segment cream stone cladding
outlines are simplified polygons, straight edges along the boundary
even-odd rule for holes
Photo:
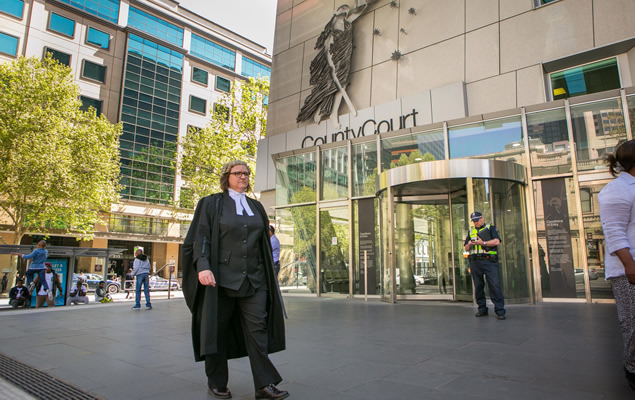
[[[550,102],[547,69],[543,65],[621,43],[621,47],[635,36],[635,25],[630,21],[635,13],[635,0],[559,0],[537,7],[534,0],[400,0],[392,8],[390,0],[379,0],[368,7],[353,25],[354,45],[349,86],[346,90],[359,114],[352,115],[343,101],[338,112],[342,131],[356,129],[368,120],[394,119],[416,109],[416,125],[428,125],[458,118]],[[325,137],[328,143],[338,131],[328,120],[317,125],[312,121],[297,123],[295,118],[311,90],[309,66],[316,54],[315,45],[317,38],[340,5],[355,6],[354,0],[278,0],[278,6],[267,138],[260,144],[255,189],[263,191],[275,189],[275,173],[271,155],[308,146],[305,138]],[[625,50],[608,56],[617,56],[623,87],[632,85],[635,68],[635,50]],[[395,109],[396,104],[401,104],[401,111],[391,115],[377,114],[380,109]],[[398,61],[390,58],[396,50],[402,54]]]
[[[629,19],[635,12],[635,0],[560,0],[535,8],[533,0],[447,0],[442,2],[430,0],[400,0],[394,8],[389,0],[379,0],[371,5],[353,24],[354,46],[350,82],[347,92],[358,110],[429,91],[457,82],[463,82],[468,100],[467,111],[497,108],[502,101],[487,98],[492,91],[487,82],[505,83],[504,104],[512,108],[550,100],[545,82],[547,75],[542,69],[543,64],[635,37],[635,26]],[[354,0],[278,0],[278,6],[267,136],[285,133],[313,123],[309,121],[298,124],[295,119],[311,89],[309,83],[311,62],[315,56],[315,41],[337,8],[342,4],[355,5]],[[469,105],[470,99],[478,99],[492,104]],[[343,101],[338,113],[345,116],[349,111]],[[397,50],[403,55],[394,62],[390,56]],[[633,58],[630,54],[622,59],[628,63]],[[634,68],[629,66],[625,69],[630,72]]]

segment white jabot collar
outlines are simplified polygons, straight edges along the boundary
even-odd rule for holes
[[[243,215],[243,210],[245,210],[248,216],[254,216],[254,214],[247,202],[245,193],[240,193],[235,191],[228,187],[228,192],[230,196],[235,202],[237,215]]]

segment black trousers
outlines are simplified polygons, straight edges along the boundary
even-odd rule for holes
[[[205,356],[205,368],[209,387],[219,389],[227,386],[229,375],[228,371],[226,335],[233,312],[239,313],[252,372],[255,390],[271,384],[277,384],[281,382],[282,378],[268,356],[268,337],[266,321],[267,317],[266,305],[268,292],[260,290],[247,297],[228,297],[219,294],[218,299],[218,342],[219,353]]]

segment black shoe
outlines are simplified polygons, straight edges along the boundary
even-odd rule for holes
[[[488,311],[480,311],[475,314],[475,317],[479,317],[488,316]]]
[[[505,320],[506,318],[506,316],[504,315],[497,315],[497,319],[500,320]]]
[[[208,393],[219,399],[228,399],[232,398],[232,394],[231,393],[227,387],[217,389],[213,388],[208,388]]]
[[[286,391],[282,391],[272,384],[270,384],[256,391],[255,396],[256,399],[273,399],[278,400],[287,398],[290,394]]]
[[[632,373],[627,370],[624,366],[625,376],[631,388],[631,389],[635,390],[635,373]]]

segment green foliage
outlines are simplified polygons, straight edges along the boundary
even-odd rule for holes
[[[211,120],[204,129],[191,129],[186,136],[179,139],[183,150],[180,162],[181,174],[187,182],[186,186],[190,192],[176,205],[182,208],[191,208],[201,198],[212,193],[220,191],[219,179],[221,167],[228,162],[236,159],[246,161],[254,173],[255,169],[257,142],[265,136],[267,108],[263,101],[269,92],[269,80],[261,78],[249,78],[249,80],[233,84],[230,92],[225,94],[213,107]],[[178,165],[176,159],[173,165]],[[254,177],[252,173],[252,186]]]
[[[119,169],[118,137],[121,133],[121,126],[112,124],[103,116],[97,117],[93,107],[86,112],[80,110],[79,89],[73,80],[71,70],[48,57],[44,60],[20,57],[11,62],[0,64],[0,163],[0,209],[6,213],[14,231],[14,243],[18,243],[25,232],[45,232],[48,227],[65,230],[89,239],[96,223],[100,222],[100,212],[110,210],[111,203],[117,200]]]

